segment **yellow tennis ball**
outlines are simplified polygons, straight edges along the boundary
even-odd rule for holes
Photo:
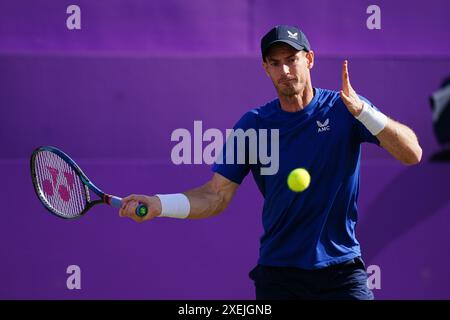
[[[302,168],[299,168],[292,170],[288,177],[287,182],[288,186],[292,191],[297,192],[301,192],[305,190],[309,186],[311,179],[310,175],[306,169]]]

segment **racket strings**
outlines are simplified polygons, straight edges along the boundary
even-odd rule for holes
[[[47,151],[40,151],[35,158],[35,168],[37,184],[41,197],[49,209],[59,215],[68,218],[73,218],[81,214],[88,202],[88,191],[74,170],[64,160],[54,153]]]

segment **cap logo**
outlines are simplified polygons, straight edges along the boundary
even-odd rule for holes
[[[288,37],[290,38],[294,38],[292,39],[298,40],[298,33],[293,33],[288,30],[287,29]]]

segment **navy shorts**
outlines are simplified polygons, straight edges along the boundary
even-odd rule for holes
[[[373,292],[367,287],[367,275],[363,261],[359,256],[343,263],[319,269],[312,270],[308,270],[290,267],[278,267],[258,265],[249,273],[249,277],[255,282],[256,296],[256,300],[286,300],[301,299],[320,300],[324,299],[329,300],[374,300]]]

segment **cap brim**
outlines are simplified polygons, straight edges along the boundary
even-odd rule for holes
[[[275,44],[278,43],[285,43],[289,45],[295,49],[299,51],[304,50],[306,50],[306,48],[292,41],[284,39],[280,40],[277,40],[270,43],[264,51],[263,54],[264,56],[270,48]]]

